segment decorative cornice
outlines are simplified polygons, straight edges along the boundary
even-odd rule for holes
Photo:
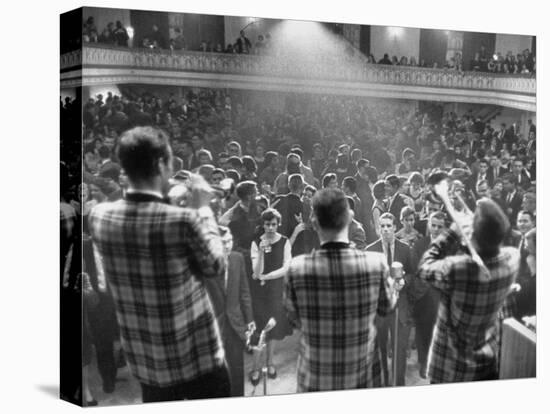
[[[365,64],[361,57],[351,56],[345,59],[323,56],[305,56],[300,65],[282,56],[258,56],[193,52],[177,52],[85,46],[81,51],[61,55],[62,87],[77,86],[78,69],[82,68],[81,76],[83,85],[115,83],[143,83],[166,84],[271,90],[315,92],[395,98],[495,104],[534,111],[536,103],[536,79],[532,77],[495,75],[476,72],[462,72],[416,67]]]

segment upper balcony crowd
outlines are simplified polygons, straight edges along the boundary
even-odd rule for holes
[[[482,45],[470,62],[464,62],[462,54],[457,52],[445,62],[443,66],[435,62],[427,62],[423,59],[418,60],[413,56],[391,56],[386,52],[382,58],[376,57],[371,53],[363,57],[367,63],[414,67],[437,68],[462,72],[466,68],[475,72],[536,76],[536,56],[528,48],[521,51],[495,51],[491,53]],[[232,43],[225,45],[207,40],[203,40],[198,49],[190,49],[180,28],[174,28],[174,38],[167,39],[157,25],[152,25],[150,32],[142,38],[138,44],[134,44],[133,47],[146,49],[179,51],[192,50],[202,52],[208,52],[232,54],[263,55],[279,56],[288,53],[291,45],[282,45],[269,33],[259,34],[255,42],[248,38],[244,30],[240,30],[240,36]],[[93,17],[88,17],[83,24],[82,39],[84,43],[94,43],[122,47],[129,47],[130,36],[127,30],[120,21],[108,23],[106,27],[99,31],[95,24]],[[342,52],[349,57],[355,55],[359,52],[348,42],[342,44]],[[308,54],[325,53],[326,45],[314,45],[308,49]]]

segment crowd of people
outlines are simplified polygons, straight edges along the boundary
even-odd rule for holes
[[[483,45],[480,50],[475,55],[470,64],[470,70],[482,72],[509,74],[536,74],[536,57],[529,49],[525,49],[520,53],[515,54],[511,51],[508,51],[505,56],[500,52],[496,52],[491,55],[487,51]]]
[[[83,106],[84,139],[83,182],[78,186],[73,182],[62,195],[66,218],[83,221],[84,286],[90,300],[85,302],[85,335],[89,358],[93,343],[105,393],[113,391],[121,353],[119,339],[121,335],[127,362],[142,385],[144,402],[171,398],[161,387],[193,378],[180,367],[165,365],[174,360],[197,375],[206,373],[188,356],[169,353],[169,344],[158,361],[150,362],[145,358],[154,338],[145,339],[133,321],[138,311],[124,296],[126,289],[137,289],[146,306],[163,307],[148,286],[135,286],[128,275],[139,267],[139,260],[123,259],[123,269],[109,255],[131,242],[103,235],[120,228],[97,211],[106,213],[114,200],[155,200],[150,191],[143,194],[132,190],[148,172],[160,170],[161,177],[168,176],[170,185],[159,197],[172,206],[192,208],[211,207],[212,215],[201,219],[204,230],[192,226],[181,232],[197,242],[200,252],[181,252],[171,245],[181,235],[169,227],[171,215],[182,215],[174,209],[162,214],[171,236],[159,244],[165,250],[156,252],[168,263],[177,253],[189,257],[188,267],[204,273],[205,293],[194,279],[183,281],[193,306],[205,306],[200,295],[208,294],[216,320],[188,321],[185,308],[177,310],[187,325],[168,332],[174,336],[193,325],[204,330],[202,339],[213,354],[206,362],[208,374],[225,383],[225,373],[211,368],[220,366],[218,350],[225,348],[231,386],[227,395],[243,395],[245,378],[256,386],[261,380],[260,362],[256,357],[251,373],[243,373],[243,352],[248,332],[261,330],[272,316],[278,322],[267,338],[267,376],[277,377],[276,345],[305,324],[294,314],[303,285],[295,285],[290,289],[286,278],[294,258],[317,251],[327,240],[328,228],[343,229],[342,224],[319,224],[327,202],[340,203],[339,189],[351,214],[345,237],[353,251],[381,253],[390,266],[395,260],[403,264],[404,283],[397,302],[399,334],[394,338],[393,326],[395,315],[388,295],[385,311],[369,322],[377,327],[376,348],[380,351],[379,378],[361,379],[360,384],[405,385],[407,355],[411,345],[417,348],[419,375],[437,383],[473,378],[443,375],[432,365],[428,373],[428,355],[444,287],[426,269],[425,280],[416,276],[433,241],[452,227],[449,213],[427,183],[434,171],[445,171],[450,178],[449,196],[458,215],[467,221],[485,199],[498,205],[511,225],[502,244],[518,248],[521,256],[517,280],[522,290],[508,298],[501,314],[521,318],[535,314],[536,126],[529,121],[528,136],[522,136],[516,123],[495,129],[472,114],[421,112],[411,106],[397,102],[333,96],[288,95],[283,109],[247,105],[246,94],[230,96],[225,90],[192,89],[182,97],[138,95],[129,90],[122,95],[92,96]],[[151,126],[159,128],[172,150],[169,166],[134,165],[132,143],[119,141],[127,129]],[[298,367],[299,390],[343,389],[347,383],[318,378],[304,380],[304,366]],[[200,244],[202,235],[220,232],[224,246]],[[388,367],[394,339],[397,350],[395,374],[390,374]],[[74,113],[77,102],[62,102],[62,117]],[[205,389],[186,398],[222,395],[220,390]],[[157,263],[154,268],[162,275],[172,274],[171,264]],[[216,280],[220,260],[228,262],[226,276]],[[84,384],[84,399],[92,405],[95,400]],[[210,187],[209,197],[197,193],[196,188]],[[176,306],[179,299],[165,297],[166,302]],[[159,152],[158,143],[146,148]],[[298,295],[292,303],[287,295]],[[183,395],[171,388],[172,395]]]
[[[413,56],[390,56],[387,52],[379,60],[371,53],[367,54],[367,62],[371,64],[380,64],[400,66],[441,68],[449,70],[462,71],[466,70],[490,73],[536,75],[536,57],[529,49],[525,49],[519,53],[508,51],[505,56],[499,51],[492,53],[487,50],[485,46],[481,47],[470,62],[464,62],[461,53],[457,52],[443,63],[439,62],[428,62],[424,59],[418,59]],[[196,50],[203,52],[228,53],[262,55],[279,55],[287,53],[292,46],[273,38],[270,33],[259,34],[255,43],[246,36],[245,30],[241,30],[238,37],[233,43],[229,43],[225,46],[221,43],[216,43],[210,40],[203,40]],[[83,24],[83,41],[89,43],[99,43],[127,47],[129,37],[126,29],[120,21],[109,22],[105,29],[99,33],[95,25],[93,17],[89,17]],[[167,40],[156,25],[153,25],[150,32],[141,39],[140,47],[152,49],[190,50],[181,28],[174,28],[173,35]],[[348,43],[344,48],[347,55],[354,53],[354,48]],[[312,53],[311,46],[308,46],[308,53]]]
[[[381,64],[401,66],[443,68],[443,69],[461,71],[466,70],[478,72],[506,74],[536,75],[536,57],[528,48],[519,53],[515,54],[509,50],[504,57],[501,52],[496,52],[491,55],[482,45],[480,51],[476,52],[474,57],[470,62],[464,63],[461,52],[457,52],[443,64],[436,62],[427,62],[423,59],[417,60],[413,55],[409,58],[403,55],[400,59],[395,55],[390,58],[387,53],[377,62],[375,58],[372,54],[368,54],[368,62],[374,64],[376,63]]]

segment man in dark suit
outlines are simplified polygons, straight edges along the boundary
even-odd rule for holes
[[[362,225],[364,229],[367,228],[367,224],[364,219],[364,211],[361,200],[356,192],[357,188],[357,183],[354,177],[348,176],[343,179],[342,184],[342,189],[347,196],[353,199],[354,203],[354,219]]]
[[[395,379],[396,385],[405,385],[405,378],[407,351],[408,341],[412,319],[409,298],[410,283],[414,270],[411,265],[411,261],[410,248],[404,243],[395,238],[396,226],[396,218],[390,213],[383,213],[379,219],[381,238],[367,247],[366,251],[378,252],[383,253],[389,266],[394,262],[400,262],[403,266],[405,284],[400,293],[397,305],[398,315],[397,356],[393,355],[397,363],[397,375]],[[389,386],[388,363],[388,334],[391,334],[392,344],[395,340],[394,328],[396,316],[396,312],[392,312],[386,316],[378,318],[376,326],[378,331],[377,340],[381,353],[382,359],[382,369],[385,379],[385,384]]]
[[[181,169],[188,170],[186,171],[191,171],[199,165],[198,160],[194,153],[193,147],[191,142],[187,140],[178,142],[176,154],[182,160],[182,164]]]
[[[233,244],[233,237],[228,227],[220,226],[220,232],[224,245],[224,252],[227,263],[227,270],[224,277],[220,277],[205,279],[206,287],[215,311],[217,319],[222,335],[231,382],[231,396],[244,396],[244,360],[243,356],[246,340],[246,332],[255,330],[256,328],[253,318],[251,297],[246,274],[245,262],[242,254],[232,250]]]
[[[113,297],[123,340],[123,346],[131,371],[140,383],[143,402],[230,396],[230,382],[222,343],[211,302],[208,298],[203,279],[223,276],[226,268],[222,243],[213,213],[209,206],[212,196],[212,190],[202,177],[193,175],[190,179],[191,195],[188,209],[169,205],[164,202],[172,172],[172,153],[166,133],[152,127],[137,127],[125,132],[120,139],[118,155],[128,180],[128,188],[124,200],[98,204],[89,215],[92,240],[103,262],[105,278]]]
[[[415,224],[414,226],[417,231],[423,236],[429,235],[428,222],[431,214],[442,210],[442,205],[436,198],[429,194],[426,198],[426,200],[424,216],[421,216],[419,220],[415,220]]]
[[[487,159],[483,158],[478,161],[478,171],[470,176],[468,180],[468,186],[470,190],[475,192],[477,188],[477,184],[482,181],[487,181],[489,187],[492,187],[494,182],[493,170],[489,169],[489,164]]]
[[[427,360],[428,352],[432,337],[433,330],[437,317],[437,312],[439,304],[439,292],[426,282],[414,276],[411,291],[411,296],[414,301],[413,308],[413,317],[416,328],[416,342],[418,355],[419,371],[421,377],[426,379],[427,373]],[[446,227],[446,214],[440,211],[430,213],[428,229],[429,235],[417,240],[413,246],[412,251],[412,266],[414,273],[418,269],[418,265],[423,255],[428,249],[430,245],[442,232]]]
[[[290,193],[279,197],[271,206],[281,213],[282,220],[279,232],[289,239],[298,223],[296,216],[303,213],[304,208],[301,198],[304,185],[304,180],[301,174],[293,174],[288,177],[288,185]]]
[[[385,185],[386,195],[389,199],[389,212],[395,217],[400,217],[400,214],[403,207],[411,204],[407,202],[407,197],[399,193],[400,183],[400,179],[395,175],[393,174],[386,177],[385,181]],[[403,225],[397,219],[396,226],[396,231],[400,230]]]
[[[517,183],[512,174],[508,173],[503,176],[502,179],[504,194],[504,199],[505,213],[508,217],[510,223],[516,223],[517,215],[521,208],[522,202],[522,197],[519,190],[517,188]]]
[[[502,177],[507,171],[505,168],[500,165],[500,161],[498,157],[496,155],[492,155],[490,158],[490,166],[489,170],[491,171],[493,179],[493,183],[494,185],[494,180],[498,180],[497,179]]]
[[[356,181],[356,193],[361,201],[363,212],[363,222],[367,229],[374,229],[372,222],[372,208],[374,201],[372,194],[371,183],[369,172],[370,164],[368,160],[364,159],[361,159],[356,162],[357,172],[354,177]]]
[[[517,278],[517,282],[521,286],[521,290],[515,294],[514,300],[515,304],[514,315],[520,321],[521,317],[529,315],[528,309],[533,309],[534,307],[532,302],[533,298],[529,294],[530,289],[529,288],[532,283],[531,271],[527,263],[527,257],[529,256],[529,252],[527,248],[526,236],[528,232],[535,228],[535,217],[530,211],[522,210],[517,213],[517,228],[520,235],[518,243],[515,247],[519,248],[520,256],[520,263]]]
[[[518,189],[527,190],[532,185],[531,180],[526,171],[524,167],[524,163],[522,159],[518,158],[514,160],[512,167],[512,171],[513,179]]]

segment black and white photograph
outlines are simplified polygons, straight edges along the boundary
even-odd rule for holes
[[[288,19],[109,8],[85,7],[60,15],[61,365],[60,398],[84,406],[105,406],[181,400],[415,386],[536,377],[537,35],[378,25]]]
[[[100,0],[86,3],[63,0],[54,4],[22,2],[7,6],[4,19],[3,104],[4,239],[2,305],[2,412],[72,412],[82,408],[115,409],[121,412],[280,413],[326,412],[439,413],[541,411],[547,387],[545,260],[535,260],[545,249],[546,126],[545,58],[548,47],[543,5],[533,1],[441,2],[428,0],[381,2],[275,2],[206,0],[202,2]]]

